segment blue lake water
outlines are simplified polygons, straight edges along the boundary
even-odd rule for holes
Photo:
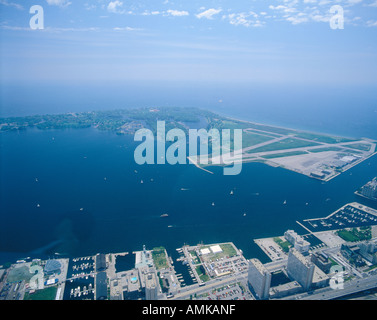
[[[252,241],[256,238],[281,235],[289,228],[302,232],[295,220],[326,216],[348,202],[357,201],[372,206],[377,205],[355,196],[354,191],[377,175],[377,157],[373,157],[333,180],[325,184],[293,172],[256,163],[245,164],[239,176],[224,176],[221,168],[210,168],[215,174],[211,175],[191,165],[171,165],[138,166],[133,159],[135,144],[131,136],[118,136],[110,132],[102,132],[92,129],[42,131],[31,129],[24,132],[9,132],[0,134],[0,263],[28,256],[50,256],[56,252],[72,257],[111,252],[131,252],[142,249],[144,243],[149,249],[155,246],[166,246],[168,253],[185,244],[209,243],[232,241],[242,250],[247,258],[257,257],[266,262],[266,256]],[[56,113],[145,106],[196,106],[245,120],[352,137],[366,137],[377,139],[377,103],[373,88],[340,88],[282,88],[238,87],[170,87],[156,88],[145,95],[141,89],[109,92],[103,88],[53,88],[45,87],[24,89],[22,94],[17,94],[19,88],[2,87],[0,116],[23,115],[39,113]],[[169,218],[159,218],[162,213],[169,213]]]
[[[90,255],[101,252],[130,252],[142,249],[143,243],[149,248],[156,246],[165,246],[169,253],[185,244],[210,243],[232,241],[244,251],[246,258],[257,257],[266,262],[266,257],[252,241],[256,238],[281,235],[289,228],[302,232],[295,220],[326,216],[348,202],[355,201],[366,202],[354,195],[354,191],[376,175],[377,157],[372,158],[326,184],[293,172],[256,163],[246,164],[239,176],[224,176],[221,168],[210,168],[215,174],[211,175],[191,165],[153,165],[139,166],[134,162],[133,155],[135,144],[131,136],[119,136],[109,132],[101,132],[94,129],[62,130],[42,131],[34,129],[18,133],[11,132],[0,135],[1,143],[1,210],[0,241],[1,261],[16,257],[51,255],[56,252],[73,257]],[[164,213],[170,214],[168,218],[159,218]]]

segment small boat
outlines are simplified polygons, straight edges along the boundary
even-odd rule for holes
[[[243,214],[244,218],[247,214],[245,213]]]
[[[35,178],[35,182],[38,182],[38,178]]]
[[[286,199],[283,203],[285,206],[287,203]]]
[[[38,209],[40,206],[40,204],[37,204]]]
[[[168,228],[172,228],[174,226],[170,225],[169,224]]]
[[[142,179],[140,183],[143,184],[144,183]]]
[[[215,206],[215,204],[216,203],[212,202],[212,206]]]
[[[170,216],[167,214],[163,214],[159,216],[161,217],[161,218]]]
[[[230,192],[230,195],[233,195],[234,193],[234,191],[232,189]]]
[[[85,208],[80,208],[80,211],[83,211],[84,209]]]

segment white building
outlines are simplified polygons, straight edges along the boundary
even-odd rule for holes
[[[315,266],[312,262],[307,259],[295,248],[291,248],[289,252],[288,258],[287,269],[288,276],[294,280],[295,280],[302,286],[304,290],[309,290],[312,284]]]
[[[302,237],[292,230],[287,230],[284,234],[285,239],[293,245],[298,251],[302,253],[306,253],[308,252],[310,247],[310,243],[302,238]]]
[[[257,296],[257,298],[264,300],[269,298],[269,293],[271,282],[271,274],[258,259],[252,259],[249,261],[248,280],[249,284],[250,284]]]

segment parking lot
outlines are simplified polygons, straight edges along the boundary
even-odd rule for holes
[[[215,289],[212,290],[201,295],[201,296],[197,297],[197,299],[202,300],[245,300],[250,299],[250,294],[246,287],[244,287],[244,285],[240,283],[235,283],[228,285]]]

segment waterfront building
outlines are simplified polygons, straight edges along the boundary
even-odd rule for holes
[[[265,267],[258,259],[251,259],[249,262],[248,278],[248,282],[257,296],[258,299],[264,300],[269,298],[269,293],[271,282],[271,274]]]
[[[287,230],[284,234],[285,239],[293,245],[298,251],[302,253],[306,253],[308,252],[310,247],[310,243],[308,241],[304,240],[302,236],[298,235],[297,233],[292,230]]]
[[[288,258],[287,269],[288,276],[294,280],[295,280],[302,286],[304,290],[309,290],[312,284],[315,265],[305,257],[295,248],[291,248],[289,252]]]
[[[46,275],[59,274],[60,274],[61,270],[61,264],[59,261],[55,260],[48,260],[44,268],[44,272]]]
[[[145,284],[145,292],[146,300],[157,300],[157,294],[158,290],[157,281],[155,273],[149,273],[146,275]]]
[[[375,178],[362,187],[361,192],[362,195],[369,198],[376,198],[377,200],[377,179]]]
[[[375,241],[367,241],[359,245],[360,251],[359,250],[360,255],[368,261],[373,264],[376,264],[377,262],[377,240],[373,240]]]
[[[98,272],[106,270],[107,266],[106,259],[106,255],[104,254],[97,254],[95,260],[96,267],[96,271]]]
[[[95,289],[96,296],[96,300],[106,300],[107,298],[107,276],[106,272],[100,272],[96,274]]]

